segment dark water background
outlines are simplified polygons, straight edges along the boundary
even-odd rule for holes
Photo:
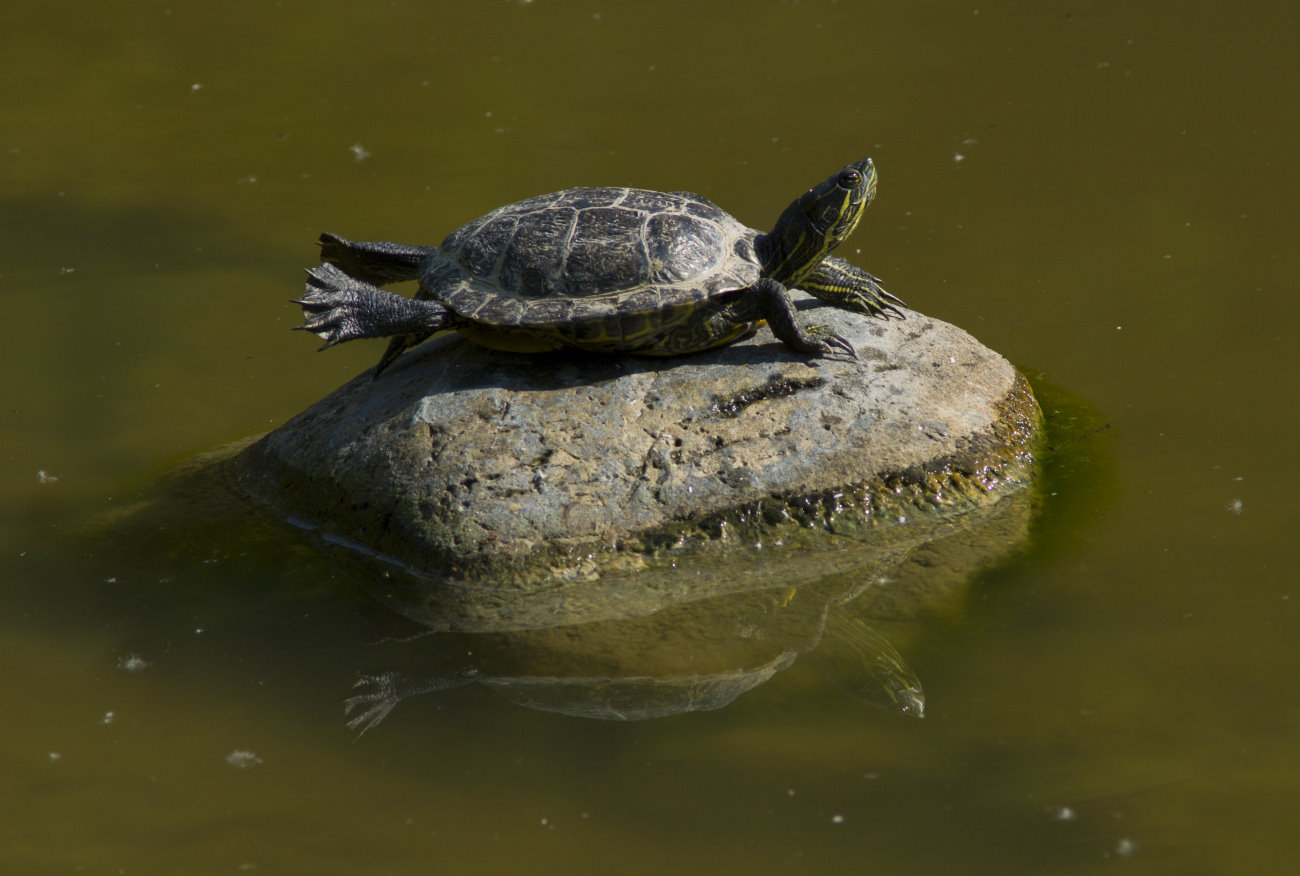
[[[1300,88],[1296,7],[1279,1],[1223,4],[749,2],[368,4],[288,1],[272,4],[36,3],[0,15],[0,297],[4,310],[0,491],[0,667],[7,713],[0,739],[0,871],[19,873],[663,872],[1093,873],[1124,865],[1151,873],[1279,873],[1299,860],[1300,714],[1296,485]],[[880,167],[880,194],[845,251],[918,309],[954,323],[1094,409],[1109,429],[1061,448],[1048,502],[1027,555],[976,580],[962,608],[911,639],[905,654],[928,689],[928,716],[919,723],[871,710],[795,667],[721,711],[620,725],[523,710],[476,686],[407,702],[360,743],[343,725],[340,699],[369,662],[378,612],[307,548],[258,522],[172,540],[166,532],[107,543],[93,534],[145,484],[189,456],[273,427],[376,360],[375,344],[315,355],[292,306],[320,230],[425,244],[496,205],[565,186],[611,184],[700,191],[759,228],[830,170],[869,153]],[[225,758],[249,751],[261,762],[240,770]]]

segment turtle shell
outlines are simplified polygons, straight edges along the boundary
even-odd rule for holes
[[[537,197],[499,208],[451,233],[440,247],[442,258],[432,260],[422,281],[426,291],[461,316],[483,325],[538,330],[571,328],[576,324],[617,319],[622,325],[609,334],[624,343],[634,335],[653,332],[683,317],[712,295],[752,285],[761,270],[752,245],[756,233],[702,196],[681,192],[668,193],[626,188],[577,188]]]

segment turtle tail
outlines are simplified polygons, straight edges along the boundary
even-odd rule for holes
[[[400,355],[407,350],[421,343],[435,333],[434,331],[424,331],[392,337],[387,347],[376,366],[372,375],[372,380],[377,379],[384,370]]]

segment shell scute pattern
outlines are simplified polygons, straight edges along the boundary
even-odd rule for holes
[[[626,198],[629,191],[627,188],[613,187],[593,187],[563,190],[551,196],[543,196],[532,200],[543,201],[550,197],[554,197],[553,206],[572,206],[580,209],[606,207],[618,205]],[[538,207],[546,207],[544,203]],[[524,204],[530,203],[525,200]]]
[[[628,314],[643,314],[661,311],[664,306],[663,296],[660,290],[654,286],[637,291],[632,292],[620,299],[618,309],[622,312]]]
[[[527,299],[545,298],[562,292],[561,275],[568,243],[579,215],[574,209],[561,207],[545,210],[519,219],[513,235],[505,245],[496,279],[502,289]],[[480,242],[476,236],[465,249],[470,249]]]
[[[649,213],[672,212],[679,212],[683,210],[684,200],[680,195],[639,189],[630,189],[619,205]]]
[[[715,204],[702,196],[686,193],[678,193],[682,199],[682,209],[689,214],[715,223],[726,224],[735,221],[732,217]]]
[[[646,281],[647,267],[643,245],[645,215],[639,211],[619,206],[586,208],[579,212],[575,232],[563,260],[563,293],[571,295],[596,295],[629,289]]]
[[[575,308],[575,300],[568,298],[552,298],[539,300],[529,303],[527,310],[528,322],[543,325],[561,326],[571,321]]]
[[[495,319],[500,303],[511,299],[492,292],[491,288],[486,288],[471,281],[453,280],[452,284],[439,288],[437,292],[438,299],[457,314],[468,319]]]
[[[720,257],[727,253],[727,235],[719,225],[678,213],[658,213],[649,217],[644,238],[649,260],[649,282],[673,284],[689,281],[703,276],[714,269]]]
[[[470,276],[494,285],[496,293],[535,301],[554,296],[603,296],[649,283],[672,285],[690,282],[715,270],[721,257],[730,257],[732,241],[745,231],[734,219],[709,202],[690,195],[607,188],[574,190],[533,198],[498,209],[450,234],[441,248]]]
[[[747,287],[758,278],[760,267],[752,243],[753,232],[706,199],[684,192],[666,193],[624,188],[589,188],[556,192],[502,207],[451,233],[440,248],[450,261],[424,275],[422,286],[462,317],[505,328],[539,329],[567,335],[590,346],[594,342],[619,349],[691,317],[701,302],[722,289]]]
[[[500,258],[507,249],[515,233],[517,220],[515,216],[493,214],[454,232],[443,242],[443,251],[458,264],[468,275],[483,277],[495,275],[499,268]]]

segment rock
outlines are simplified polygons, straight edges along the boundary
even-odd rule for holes
[[[485,350],[449,334],[406,354],[375,381],[366,372],[246,449],[232,464],[242,489],[325,538],[439,580],[528,588],[675,565],[684,557],[739,545],[811,545],[829,533],[853,535],[987,505],[1031,480],[1040,413],[1026,382],[1007,361],[956,327],[911,311],[905,321],[880,321],[826,307],[802,308],[855,344],[858,360],[810,360],[791,352],[764,330],[743,342],[703,354],[671,359],[562,352],[529,356]]]

